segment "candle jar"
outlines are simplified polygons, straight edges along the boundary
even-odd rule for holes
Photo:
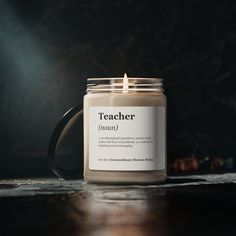
[[[159,182],[166,180],[166,97],[163,93],[162,83],[162,79],[156,78],[89,78],[87,81],[87,93],[84,97],[84,178],[87,182],[102,183],[115,183],[119,184],[126,183],[138,183],[143,184]]]

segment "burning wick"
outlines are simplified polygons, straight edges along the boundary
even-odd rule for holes
[[[129,87],[127,74],[125,72],[123,80],[123,92],[126,93],[128,92],[128,89]]]

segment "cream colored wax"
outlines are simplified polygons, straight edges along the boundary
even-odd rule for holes
[[[165,113],[166,103],[166,98],[161,87],[161,79],[131,78],[113,78],[109,79],[88,79],[88,88],[87,93],[84,98],[84,177],[87,182],[104,183],[152,183],[166,180],[166,133],[165,129],[166,123]],[[161,108],[162,115],[157,114]],[[147,111],[149,114],[143,114],[143,111]],[[124,139],[126,144],[121,145]],[[150,114],[155,117],[148,118]]]

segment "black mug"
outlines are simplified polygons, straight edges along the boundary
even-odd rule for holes
[[[54,130],[51,136],[48,148],[48,158],[52,171],[58,176],[64,179],[78,179],[83,178],[83,105],[79,104],[66,112]]]

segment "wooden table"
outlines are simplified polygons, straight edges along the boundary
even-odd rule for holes
[[[236,219],[235,215],[236,209],[236,174],[224,174],[218,175],[187,176],[170,177],[165,184],[142,186],[138,185],[124,186],[98,185],[88,185],[81,180],[73,181],[65,181],[58,179],[7,180],[2,180],[0,184],[0,235],[53,235],[118,236],[132,235],[136,236],[153,235],[176,235],[180,236],[187,235],[236,235]]]

